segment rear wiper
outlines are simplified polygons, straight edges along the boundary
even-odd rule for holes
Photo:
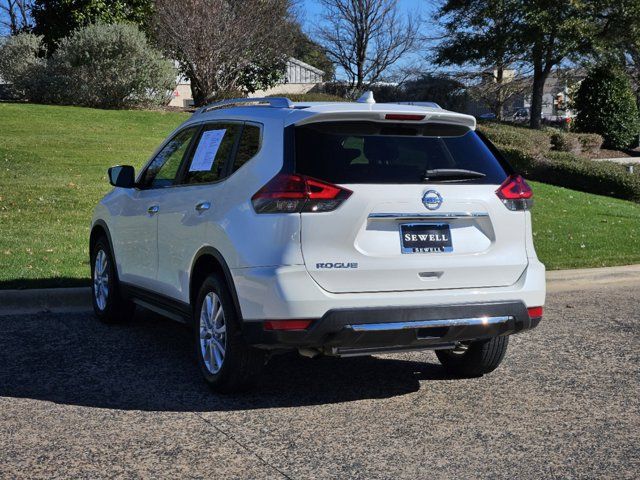
[[[486,174],[472,170],[460,169],[427,169],[423,175],[423,181],[437,180],[442,181],[451,181],[472,179],[485,177]]]

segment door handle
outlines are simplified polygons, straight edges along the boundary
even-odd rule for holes
[[[211,203],[207,201],[208,202],[202,202],[198,204],[195,206],[195,210],[200,213],[204,211],[209,210],[211,206]]]
[[[154,215],[154,214],[158,213],[159,209],[159,206],[157,205],[152,205],[154,206],[150,206],[147,211],[150,215]]]

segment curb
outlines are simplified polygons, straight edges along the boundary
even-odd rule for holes
[[[593,161],[608,162],[616,163],[625,165],[632,164],[640,164],[640,158],[636,157],[618,157],[616,158],[600,158],[592,159]]]
[[[568,270],[548,271],[546,274],[547,292],[551,293],[581,290],[591,290],[608,287],[638,285],[640,288],[640,264],[634,265],[611,267]]]
[[[58,288],[15,290],[0,290],[0,316],[32,314],[49,312],[56,313],[79,313],[92,311],[91,292],[90,287],[75,287],[73,288]]]
[[[82,313],[92,311],[91,292],[90,287],[77,287],[73,288],[60,288],[13,290],[0,290],[0,316],[33,314],[50,312],[55,313]],[[636,285],[640,288],[640,265],[628,265],[630,266],[550,271],[546,273],[547,293],[554,293],[581,290],[591,290],[609,287]]]

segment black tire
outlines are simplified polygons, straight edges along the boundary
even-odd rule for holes
[[[122,297],[120,289],[114,259],[110,249],[108,240],[104,237],[100,237],[93,245],[90,256],[92,285],[91,290],[93,308],[96,316],[104,323],[116,323],[129,321],[133,317],[135,310],[135,305],[129,300]],[[105,282],[107,289],[106,301],[100,305],[96,293],[96,291],[99,287],[95,279],[96,259],[101,251],[104,253],[106,260],[107,281]]]
[[[232,393],[247,390],[256,384],[266,362],[267,356],[265,351],[252,347],[246,343],[242,335],[239,319],[228,287],[224,279],[218,275],[210,275],[203,282],[199,290],[193,311],[194,343],[197,363],[208,385],[217,393]],[[206,342],[206,335],[201,330],[201,316],[204,302],[208,295],[214,303],[216,298],[209,294],[214,294],[222,307],[222,315],[225,329],[224,338],[218,338],[219,343],[224,345],[224,354],[220,367],[218,361],[213,359],[212,347],[208,349],[201,341]],[[218,328],[223,328],[220,323]],[[204,355],[209,355],[207,360]]]
[[[487,340],[470,342],[465,351],[459,353],[452,350],[437,350],[436,354],[443,367],[450,373],[456,376],[465,377],[478,377],[491,372],[497,368],[504,357],[507,350],[508,342],[508,336],[500,336]]]

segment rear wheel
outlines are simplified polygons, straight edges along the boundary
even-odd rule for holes
[[[507,349],[508,343],[508,336],[501,336],[486,340],[480,341],[466,342],[451,350],[437,350],[436,354],[439,360],[445,369],[453,375],[465,377],[476,377],[491,372],[497,368],[503,359]]]
[[[117,279],[115,263],[107,239],[103,237],[96,241],[92,248],[91,257],[92,292],[92,302],[94,311],[97,317],[102,321],[106,323],[113,323],[131,320],[134,313],[135,307],[131,301],[122,297]]]
[[[199,291],[194,311],[195,350],[198,364],[206,381],[215,392],[228,393],[245,390],[256,384],[266,360],[266,353],[247,344],[241,334],[238,317],[227,286],[224,280],[217,275],[211,275],[205,279]]]

